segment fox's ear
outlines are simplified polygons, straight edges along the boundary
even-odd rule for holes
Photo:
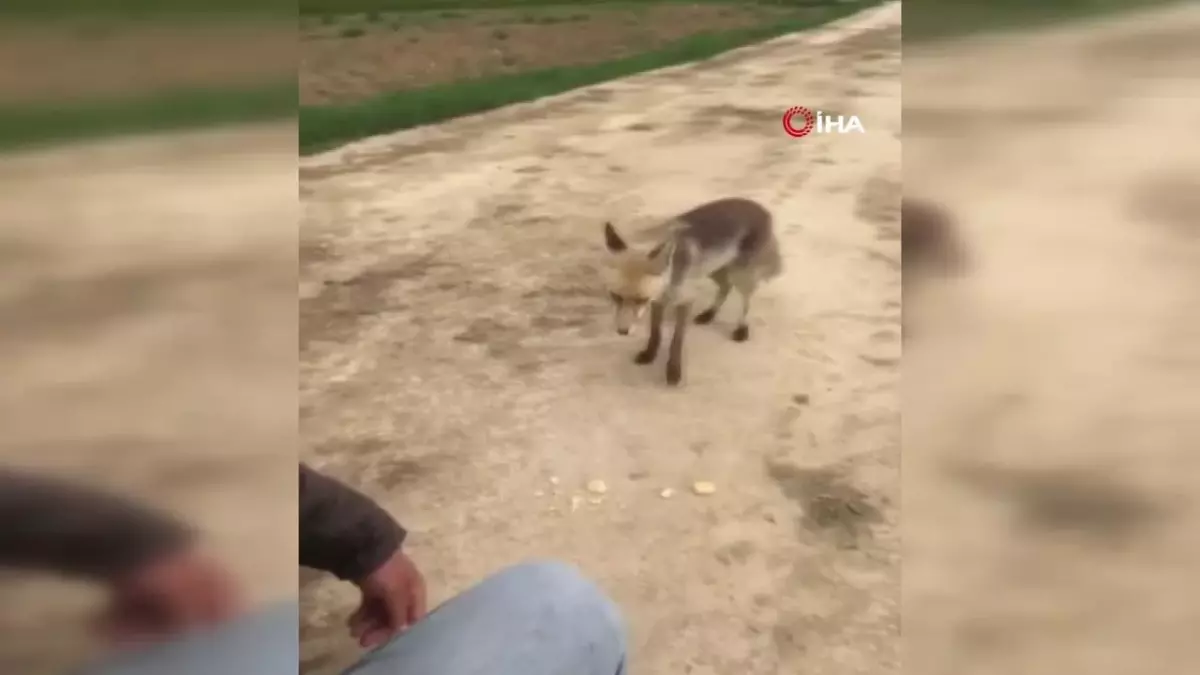
[[[628,247],[626,243],[616,231],[611,222],[606,222],[604,229],[606,247],[610,253],[619,253],[625,251]]]

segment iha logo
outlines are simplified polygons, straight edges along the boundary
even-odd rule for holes
[[[790,136],[798,138],[806,136],[815,131],[819,133],[864,133],[865,129],[857,116],[828,115],[820,111],[814,112],[808,108],[797,106],[788,109],[784,114],[782,120],[784,130]]]

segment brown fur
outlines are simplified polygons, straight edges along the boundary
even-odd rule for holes
[[[901,216],[902,272],[907,273],[952,275],[964,272],[968,266],[969,258],[951,216],[940,206],[930,202],[908,198],[901,202]]]
[[[678,216],[675,220],[683,224],[681,236],[695,243],[701,251],[711,251],[735,244],[739,254],[739,263],[746,264],[769,248],[775,248],[772,216],[766,208],[754,201],[742,198],[728,198],[705,203]]]
[[[647,364],[656,358],[662,339],[662,327],[668,308],[674,309],[674,326],[667,364],[667,382],[678,385],[682,377],[682,356],[687,324],[691,321],[692,300],[685,285],[697,278],[707,277],[717,284],[717,295],[713,305],[694,318],[697,323],[711,323],[732,290],[737,290],[744,300],[741,317],[731,336],[741,343],[749,338],[747,319],[750,298],[761,283],[779,275],[783,266],[770,212],[759,203],[743,198],[725,198],[706,203],[668,220],[663,226],[664,234],[656,246],[645,252],[633,250],[609,223],[605,227],[606,248],[614,255],[614,273],[609,290],[616,309],[617,331],[625,335],[646,309],[650,308],[650,334],[646,346],[636,357],[636,363]]]
[[[966,274],[970,267],[970,257],[966,245],[962,240],[953,216],[938,204],[918,199],[906,198],[901,201],[901,234],[902,256],[902,301],[906,306],[918,300],[920,291],[928,281],[938,277],[952,277]],[[905,312],[900,320],[903,339],[913,338],[913,327]]]

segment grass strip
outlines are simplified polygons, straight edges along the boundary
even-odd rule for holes
[[[803,9],[844,4],[838,0],[522,0],[298,0],[298,10],[301,15],[337,15],[376,12],[401,12],[451,10],[471,11],[551,7],[570,8],[586,8],[590,6],[645,6],[667,4],[690,4],[705,3],[746,5],[752,4]]]
[[[61,18],[100,17],[125,19],[136,18],[151,18],[188,17],[213,14],[238,16],[252,15],[295,16],[297,11],[296,0],[3,0],[0,4],[0,19],[7,17],[38,18]]]
[[[443,121],[556,94],[582,87],[643,72],[709,58],[729,50],[786,34],[812,28],[878,4],[879,0],[857,0],[818,7],[800,16],[753,28],[697,34],[674,42],[660,49],[610,61],[587,65],[541,69],[506,75],[465,80],[414,90],[384,94],[361,102],[339,105],[305,105],[300,108],[300,154],[311,154],[362,138]]]
[[[205,89],[192,88],[162,91],[151,94],[108,100],[66,101],[0,106],[0,150],[10,150],[120,135],[169,131],[294,117],[298,104],[297,83],[293,80],[237,88]]]

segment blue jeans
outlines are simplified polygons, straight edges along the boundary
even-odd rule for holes
[[[438,607],[409,631],[363,657],[343,675],[625,675],[626,646],[622,621],[614,604],[570,566],[554,562],[534,562],[508,568]],[[296,675],[298,666],[298,605],[286,602],[237,620],[215,631],[124,656],[108,664],[86,671],[83,675]]]

